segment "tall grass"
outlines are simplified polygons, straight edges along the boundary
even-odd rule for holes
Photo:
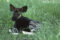
[[[0,0],[0,40],[59,40],[60,38],[60,2],[59,4],[60,1],[58,0],[54,0],[54,2],[53,4],[53,0],[49,0],[51,1],[49,3],[48,0]],[[8,30],[9,28],[13,28],[14,23],[11,19],[12,15],[12,11],[11,13],[9,5],[12,4],[16,7],[18,8],[19,7],[20,8],[26,5],[28,6],[28,9],[26,13],[22,13],[24,16],[29,18],[33,20],[39,21],[42,25],[40,29],[40,32],[36,32],[36,34],[34,35],[29,35],[31,36],[27,35],[24,35],[20,33],[18,36],[15,36],[9,33]]]

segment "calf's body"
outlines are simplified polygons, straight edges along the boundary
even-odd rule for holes
[[[22,30],[24,34],[25,32],[23,31],[28,31],[25,33],[32,32],[35,30],[39,29],[39,25],[40,23],[36,21],[30,19],[26,17],[22,16],[22,13],[27,11],[27,6],[25,6],[21,8],[15,8],[11,3],[10,5],[10,9],[13,13],[12,21],[14,21],[15,22],[14,27],[14,28],[8,31],[12,32],[16,32],[14,33],[22,32]],[[32,33],[30,33],[30,34],[31,34]]]
[[[15,28],[17,28],[19,30],[30,31],[29,28],[29,24],[31,20],[27,18],[22,16],[22,17],[15,21]]]

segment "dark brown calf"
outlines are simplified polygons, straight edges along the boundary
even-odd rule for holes
[[[15,8],[11,3],[10,5],[10,9],[13,13],[13,15],[12,20],[15,21],[14,28],[9,31],[11,32],[15,32],[16,33],[24,31],[31,32],[35,31],[39,29],[39,25],[40,23],[36,21],[34,21],[26,17],[22,16],[22,13],[27,11],[27,6],[23,6],[22,8]]]

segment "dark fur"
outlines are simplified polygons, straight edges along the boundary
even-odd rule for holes
[[[22,16],[22,17],[15,21],[15,28],[17,28],[19,30],[30,31],[28,27],[29,27],[29,24],[31,20],[27,18]]]
[[[22,12],[26,12],[27,11],[27,6],[25,6],[21,8],[16,8],[12,4],[10,4],[10,9],[11,11],[15,12],[13,13],[13,17],[12,18],[13,21],[15,21],[15,25],[14,25],[14,28],[17,28],[18,31],[21,31],[24,30],[24,31],[27,31],[30,32],[31,30],[29,28],[30,23],[32,20],[31,20],[21,15]],[[33,21],[33,23],[31,23],[32,25],[34,25],[34,27],[36,26],[34,23],[38,23],[38,22],[35,22]],[[21,17],[18,20],[17,17],[19,17],[19,15],[21,15]],[[20,12],[20,14],[17,13]],[[18,14],[18,15],[17,15]]]

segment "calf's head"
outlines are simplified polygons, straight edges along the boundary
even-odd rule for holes
[[[11,3],[10,5],[10,9],[13,13],[13,15],[12,20],[15,21],[21,17],[22,16],[22,12],[26,12],[27,10],[27,6],[23,6],[22,8],[15,8]]]

